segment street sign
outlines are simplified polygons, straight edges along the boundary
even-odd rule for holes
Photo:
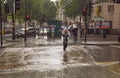
[[[111,29],[112,27],[112,21],[102,21],[104,22],[99,23],[101,22],[95,22],[95,25],[96,29]]]

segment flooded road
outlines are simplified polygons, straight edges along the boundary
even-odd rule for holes
[[[53,66],[53,70],[55,66],[57,70],[57,66],[59,69],[59,66],[62,67],[61,65],[66,64],[74,64],[78,63],[85,64],[94,64],[94,60],[90,57],[89,56],[82,48],[83,47],[75,47],[69,46],[67,51],[65,52],[61,51],[63,50],[62,48],[64,47],[60,46],[51,46],[47,47],[37,47],[29,48],[31,47],[27,48],[7,48],[3,50],[0,51],[2,51],[0,55],[0,65],[11,66],[20,65],[24,64],[26,68],[27,65],[29,69],[29,66],[32,70],[32,66],[34,70],[36,67],[37,66],[43,69],[52,69]]]
[[[39,47],[41,46],[36,46],[36,47],[16,48],[7,48],[0,51],[2,51],[0,55],[0,78],[120,78],[120,76],[112,72],[104,67],[98,65],[97,66],[95,60],[88,54],[94,55],[95,57],[99,56],[100,55],[96,53],[101,52],[102,52],[102,48],[98,46],[88,46],[84,48],[83,46],[69,46],[66,52],[63,52],[62,46],[47,46]],[[85,49],[89,50],[89,52],[85,52],[87,51]],[[101,57],[103,55],[105,54],[101,54]],[[98,60],[100,59],[100,60],[102,59],[100,57]],[[95,50],[95,54],[94,52]],[[97,50],[98,52],[96,52]],[[97,56],[95,56],[96,54]],[[89,53],[90,52],[92,53]],[[107,56],[107,53],[106,54]]]
[[[105,45],[107,46],[103,45],[105,46],[86,46],[86,48],[89,52],[89,53],[93,58],[94,56],[94,59],[98,62],[106,62],[119,61],[120,59],[120,46],[119,45],[115,46],[117,45]]]
[[[77,66],[75,67],[68,67],[61,70],[50,70],[41,72],[36,70],[35,72],[35,70],[29,71],[16,72],[12,73],[8,73],[0,74],[0,78],[120,78],[120,76],[116,75],[115,73],[111,72],[110,71],[105,69],[104,67],[96,66],[83,66],[77,67]]]

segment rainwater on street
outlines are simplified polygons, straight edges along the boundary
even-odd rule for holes
[[[103,66],[97,65],[97,62],[105,62],[118,61],[120,53],[119,52],[120,48],[118,48],[113,45],[100,46],[92,45],[94,46],[86,45],[72,45],[71,43],[70,47],[69,45],[67,51],[63,52],[62,45],[62,44],[59,40],[57,41],[52,41],[37,43],[32,46],[29,45],[32,44],[33,44],[32,42],[27,44],[26,47],[21,47],[25,44],[18,44],[21,46],[17,46],[17,45],[7,48],[4,48],[0,50],[0,78],[120,78],[120,75],[119,75],[115,73]]]

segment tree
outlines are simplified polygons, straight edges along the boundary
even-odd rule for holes
[[[65,10],[64,14],[69,17],[74,18],[78,15],[81,15],[82,14],[81,9],[88,6],[88,3],[92,0],[61,0],[61,4],[63,9]]]
[[[102,2],[108,2],[110,0],[95,0],[95,3],[102,3],[100,2],[104,3]]]
[[[57,8],[56,7],[55,3],[54,3],[49,0],[26,0],[26,14],[29,15],[31,20],[35,20],[39,22],[43,22],[44,17],[45,19],[46,20],[54,19],[54,18],[56,15]],[[17,18],[19,22],[23,22],[22,21],[24,22],[25,16],[25,0],[21,0],[21,3],[20,7],[21,7],[19,11],[17,11],[16,16],[16,20]],[[9,0],[10,4],[12,0]]]
[[[54,19],[52,18],[56,16],[57,7],[56,9],[55,3],[50,1],[51,0],[44,0],[43,5],[42,12],[45,16],[45,20],[46,20]]]

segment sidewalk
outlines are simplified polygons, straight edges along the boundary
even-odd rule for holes
[[[51,40],[53,39],[49,40],[41,39],[31,38],[27,39],[27,42],[25,43],[23,38],[19,39],[13,40],[12,39],[8,39],[4,40],[3,45],[2,47],[0,45],[0,48],[5,48],[5,47],[14,46],[19,46],[19,45],[23,47],[25,47],[24,44],[28,46],[34,46],[32,45],[37,46],[57,46],[62,45],[62,40],[61,39],[57,39]],[[73,39],[70,39],[69,41],[69,45],[120,45],[120,42],[119,42],[115,40],[111,41],[112,40],[104,40],[100,41],[96,39],[97,40],[92,39],[94,40],[87,39],[85,43],[85,41],[84,38],[80,38],[80,40],[79,38],[77,44],[74,44],[74,43]]]
[[[0,46],[0,48],[4,48],[9,47],[14,45],[14,43],[6,42],[4,41],[2,46]]]
[[[86,45],[120,45],[120,42],[116,41],[85,41],[87,42],[82,41],[81,44]]]
[[[4,48],[9,47],[15,45],[16,42],[23,42],[23,39],[19,39],[13,40],[10,38],[6,38],[8,39],[3,40],[3,46],[0,46],[0,48]]]

